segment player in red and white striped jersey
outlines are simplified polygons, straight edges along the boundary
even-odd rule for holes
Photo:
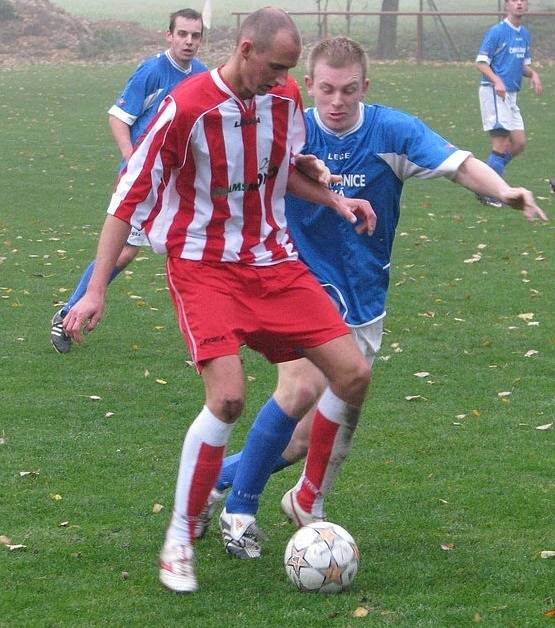
[[[251,98],[246,102],[235,94],[217,68],[193,78],[179,86],[167,97],[155,122],[129,162],[125,179],[114,195],[108,211],[126,222],[143,226],[154,251],[174,257],[211,262],[239,262],[262,266],[297,257],[287,231],[284,210],[284,195],[291,167],[291,151],[298,152],[304,143],[304,126],[302,106],[297,83],[289,77],[263,98]]]
[[[289,237],[284,212],[285,191],[330,208],[351,222],[362,237],[374,231],[375,215],[368,201],[345,198],[300,172],[292,156],[305,139],[301,100],[297,86],[287,75],[296,64],[301,50],[300,35],[291,18],[281,9],[268,7],[251,14],[242,23],[233,55],[221,68],[188,81],[170,95],[131,158],[111,202],[99,242],[95,270],[86,293],[64,319],[65,330],[79,343],[84,328],[91,331],[103,315],[105,292],[110,273],[132,225],[144,228],[155,251],[167,254],[167,275],[180,329],[201,374],[205,389],[205,404],[185,435],[177,483],[174,511],[160,558],[160,581],[172,591],[189,592],[197,590],[192,547],[197,519],[217,478],[231,428],[243,409],[244,379],[239,354],[242,343],[262,353],[272,362],[283,362],[305,355],[326,375],[330,387],[318,411],[338,424],[352,423],[359,414],[369,379],[369,367],[330,300],[298,258]],[[265,426],[260,442],[260,479],[270,474],[277,459],[289,441],[298,417],[289,417],[272,397],[258,414]],[[255,522],[231,518],[230,536],[236,523],[241,543],[257,542]],[[334,435],[323,433],[316,440],[324,452]],[[316,455],[311,458],[319,468],[334,462]]]

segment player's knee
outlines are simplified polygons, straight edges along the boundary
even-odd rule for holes
[[[222,404],[222,411],[224,416],[226,420],[231,421],[235,421],[241,414],[243,410],[244,405],[244,401],[242,398],[230,396],[223,399]]]
[[[295,416],[299,417],[305,414],[315,403],[318,399],[322,391],[317,382],[298,380],[294,385],[292,398],[293,398],[296,409]]]
[[[301,417],[314,405],[325,387],[325,382],[316,381],[308,377],[300,377],[296,378],[290,378],[285,382],[280,380],[273,396],[284,412],[290,416]]]
[[[353,368],[351,375],[351,380],[352,386],[358,389],[366,390],[367,387],[370,381],[371,374],[371,370],[369,365],[366,360],[362,357]]]
[[[520,154],[525,150],[527,143],[528,142],[524,139],[513,143],[511,147],[511,152],[513,156],[519,155]]]

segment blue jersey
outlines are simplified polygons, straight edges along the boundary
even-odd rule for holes
[[[488,30],[483,39],[476,61],[488,63],[495,74],[501,78],[507,91],[515,92],[520,91],[524,65],[531,64],[530,37],[528,30],[523,26],[517,27],[511,24],[509,20],[505,19]],[[482,75],[481,85],[492,85],[491,81]]]
[[[172,89],[182,80],[200,72],[206,71],[207,67],[194,57],[188,71],[181,68],[171,57],[168,51],[153,56],[142,62],[128,80],[122,94],[108,112],[129,125],[132,145],[143,134],[151,119],[158,110],[160,104]]]
[[[346,323],[351,326],[360,326],[374,321],[384,316],[392,247],[399,216],[401,194],[404,181],[410,177],[427,178],[442,176],[452,177],[470,153],[457,149],[415,117],[382,105],[361,105],[361,118],[359,124],[346,134],[339,136],[327,130],[320,121],[316,110],[312,107],[306,111],[307,137],[303,152],[314,154],[325,162],[333,174],[340,174],[343,180],[336,191],[346,196],[366,199],[370,202],[377,216],[376,230],[372,236],[357,234],[352,225],[328,207],[315,205],[291,196],[286,198],[286,214],[290,231],[303,260],[337,304]]]

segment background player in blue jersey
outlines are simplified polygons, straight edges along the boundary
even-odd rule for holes
[[[159,53],[142,62],[128,80],[122,94],[108,112],[110,129],[122,156],[120,171],[124,169],[133,149],[134,144],[140,139],[163,99],[181,81],[197,73],[204,71],[208,68],[195,57],[202,41],[203,27],[201,14],[194,10],[187,8],[172,13],[166,36],[169,47],[165,52]],[[63,319],[76,302],[84,295],[95,265],[94,259],[82,275],[73,293],[67,302],[53,317],[51,323],[51,343],[58,353],[67,353],[71,347],[71,338],[63,331]],[[148,245],[148,240],[142,231],[133,229],[112,273],[111,281],[135,258],[141,246]]]
[[[539,75],[531,67],[530,34],[522,24],[522,17],[528,8],[528,0],[505,0],[506,18],[486,32],[480,47],[476,60],[477,66],[482,75],[479,91],[480,108],[484,130],[490,134],[492,146],[487,162],[501,177],[507,164],[525,149],[526,141],[523,120],[517,102],[517,95],[521,88],[522,76],[530,78],[532,87],[537,95],[541,94],[542,86]],[[493,197],[482,196],[478,198],[483,202],[497,207],[501,206],[500,200]]]
[[[380,346],[389,278],[390,257],[399,215],[400,198],[404,182],[410,177],[429,178],[444,176],[477,193],[494,196],[523,211],[527,219],[547,219],[528,190],[511,187],[489,167],[466,151],[459,150],[415,117],[383,106],[362,104],[368,87],[366,55],[357,43],[345,37],[338,37],[318,43],[310,53],[306,86],[317,107],[306,110],[307,138],[304,151],[318,156],[341,181],[336,187],[338,194],[370,201],[377,215],[376,232],[371,236],[359,236],[326,208],[290,197],[286,206],[289,226],[302,257],[338,307],[370,365]],[[219,480],[197,525],[196,534],[201,536],[224,490],[234,483],[219,521],[227,551],[241,559],[260,556],[260,535],[255,523],[258,499],[271,472],[284,467],[305,456],[310,439],[310,447],[302,477],[296,487],[284,495],[281,508],[294,523],[301,525],[324,517],[323,500],[349,450],[357,419],[347,412],[339,422],[326,424],[325,429],[335,434],[326,465],[314,468],[310,452],[321,448],[309,433],[313,415],[309,410],[325,388],[326,382],[320,371],[305,359],[280,364],[278,384],[273,396],[254,423],[241,453],[226,458]],[[305,417],[296,427],[286,452],[271,450],[267,437],[275,412],[283,412],[290,417]]]

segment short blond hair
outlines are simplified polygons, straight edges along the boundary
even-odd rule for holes
[[[308,75],[313,79],[314,73],[314,68],[317,62],[323,59],[328,66],[335,68],[342,68],[349,65],[355,64],[360,64],[364,80],[366,79],[368,66],[368,61],[367,56],[362,46],[355,41],[345,36],[339,36],[331,38],[325,39],[317,43],[311,51],[308,57],[307,66]]]

